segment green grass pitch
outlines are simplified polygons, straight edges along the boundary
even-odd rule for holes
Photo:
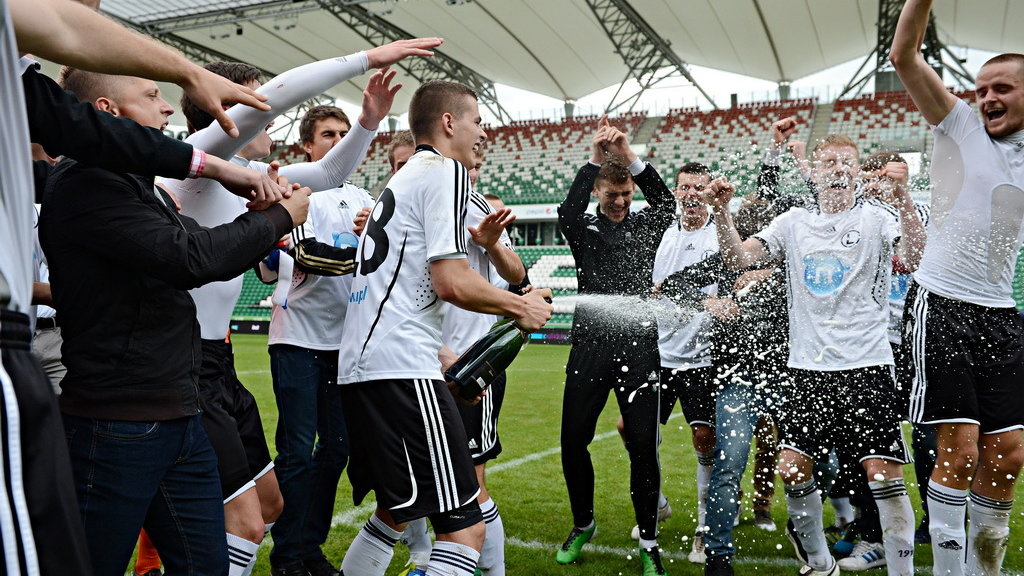
[[[613,427],[618,412],[611,397],[598,425],[597,438],[591,446],[596,472],[596,518],[600,532],[576,565],[562,566],[555,563],[553,554],[572,526],[558,455],[561,397],[568,346],[534,345],[526,348],[509,371],[509,383],[500,423],[504,453],[489,465],[488,486],[502,514],[506,532],[506,566],[509,575],[610,576],[639,574],[640,565],[630,533],[634,522],[628,491],[628,460]],[[661,452],[664,490],[673,505],[673,517],[661,525],[660,541],[669,574],[696,576],[703,574],[703,567],[686,561],[696,521],[694,472],[696,463],[685,422],[678,413],[663,429]],[[795,575],[799,567],[782,532],[767,533],[753,527],[748,495],[741,524],[735,531],[738,553],[735,567],[738,574]],[[272,451],[276,416],[265,336],[235,335],[236,368],[241,379],[257,398]],[[325,551],[332,564],[339,565],[348,545],[372,509],[366,504],[357,509],[352,505],[348,480],[343,476],[335,508],[335,521]],[[1024,574],[1024,505],[1018,500],[1013,512],[1011,541],[1003,573]],[[929,546],[917,546],[915,563],[918,573],[931,574],[931,554]],[[784,525],[786,516],[780,483],[772,512],[777,524]],[[269,575],[269,542],[263,545],[254,575]],[[387,575],[395,575],[403,569],[407,553],[400,543]],[[919,500],[911,466],[906,469],[912,499],[920,519]],[[749,466],[743,491],[752,495]],[[831,521],[831,509],[826,504],[826,523]],[[884,574],[884,570],[872,570],[870,574]]]

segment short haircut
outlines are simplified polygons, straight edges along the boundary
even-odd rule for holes
[[[603,163],[595,180],[595,188],[601,183],[606,182],[612,185],[621,185],[631,181],[632,177],[628,167],[619,161],[613,160]]]
[[[120,92],[120,84],[125,77],[87,71],[68,66],[62,66],[58,76],[58,82],[64,90],[74,93],[79,101],[92,103],[100,97],[104,97],[116,99]]]
[[[993,57],[986,61],[982,66],[982,68],[990,64],[1009,63],[1016,63],[1020,68],[1020,74],[1024,77],[1024,54],[1016,53],[1004,53]]]
[[[849,147],[854,149],[859,157],[859,151],[854,141],[848,136],[841,134],[827,134],[816,142],[812,152],[815,154],[827,147],[833,146],[836,147]]]
[[[396,149],[405,146],[415,148],[415,144],[412,133],[408,130],[404,130],[393,133],[388,152],[389,165],[394,167],[395,161],[395,156],[394,154]]]
[[[861,170],[872,172],[883,169],[888,163],[892,162],[907,163],[903,157],[894,151],[885,150],[881,150],[872,154],[862,162]]]
[[[496,194],[488,192],[489,193],[484,193],[483,196],[486,200],[493,200],[500,201],[502,200],[500,196]]]
[[[318,105],[309,109],[303,117],[300,123],[299,130],[299,140],[301,144],[308,144],[312,142],[315,136],[314,131],[318,121],[329,118],[334,118],[349,126],[351,129],[352,124],[345,112],[336,106],[324,105]]]
[[[408,116],[411,131],[415,140],[420,141],[431,136],[437,119],[444,113],[448,113],[460,118],[465,108],[466,95],[477,100],[477,95],[472,89],[465,85],[457,82],[443,81],[431,81],[423,84],[418,88],[412,97],[409,107]]]
[[[248,64],[237,62],[213,62],[206,65],[205,69],[226,78],[239,85],[262,82],[262,72],[257,68]],[[208,127],[215,121],[214,117],[198,107],[183,93],[180,103],[181,110],[186,119],[189,132],[194,132]]]
[[[698,162],[687,162],[680,167],[677,173],[677,177],[682,174],[703,175],[711,176],[711,172],[710,168],[703,164]]]

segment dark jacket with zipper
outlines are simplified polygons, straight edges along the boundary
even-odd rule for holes
[[[207,229],[175,211],[173,201],[153,184],[153,179],[92,168],[67,159],[59,163],[47,182],[39,228],[40,240],[48,261],[55,308],[60,310],[63,340],[62,355],[68,373],[62,382],[61,411],[70,415],[105,420],[156,421],[190,416],[199,413],[197,382],[200,363],[200,335],[195,306],[187,290],[212,281],[228,280],[244,272],[268,252],[278,238],[292,230],[292,221],[286,210],[278,205],[262,212],[246,212],[230,223]]]
[[[675,218],[676,201],[671,191],[654,168],[649,163],[641,173],[633,177],[634,184],[642,190],[649,207],[628,214],[622,222],[613,222],[600,213],[588,213],[587,209],[600,167],[589,162],[579,169],[566,198],[558,208],[559,225],[571,249],[576,264],[579,294],[598,294],[635,297],[651,295],[654,258],[663,235]],[[577,305],[572,328],[573,341],[615,342],[640,336],[657,339],[657,329],[652,307],[637,306],[635,315],[606,314],[598,308],[582,303]],[[625,316],[628,320],[625,324],[619,316]]]

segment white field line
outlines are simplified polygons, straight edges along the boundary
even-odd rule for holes
[[[334,515],[331,526],[345,526],[360,529],[375,508],[375,502],[367,500],[359,506]],[[487,468],[488,475],[515,468],[540,459],[560,453],[560,447],[553,447],[518,458],[502,462]],[[799,563],[795,559],[786,557],[748,557],[739,554],[733,561],[739,565],[770,566],[784,567],[789,566],[798,567]],[[535,540],[526,540],[506,535],[505,543],[509,546],[531,550],[552,551],[560,544],[556,542],[543,542]],[[636,548],[622,548],[590,543],[586,547],[587,552],[612,556],[625,557],[636,554]],[[687,552],[662,549],[662,557],[671,560],[687,561]],[[594,436],[595,442],[618,436],[618,431],[612,430]],[[928,566],[916,566],[915,574],[932,574],[932,568]],[[1003,570],[1002,576],[1024,576],[1024,573]],[[670,415],[670,420],[682,416],[678,411]],[[272,540],[267,536],[266,541]]]
[[[332,526],[344,525],[355,527],[362,527],[369,515],[375,508],[375,502],[365,500],[360,506],[335,514],[332,520]],[[487,467],[488,475],[515,468],[536,460],[555,455],[560,453],[560,447],[556,446],[518,458],[501,462]],[[619,436],[617,430],[613,430],[599,434],[594,437],[595,442]],[[669,419],[682,415],[675,412]]]

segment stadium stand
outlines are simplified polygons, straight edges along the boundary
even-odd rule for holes
[[[794,139],[809,141],[812,134],[838,133],[848,135],[862,143],[861,153],[866,156],[882,148],[922,152],[927,158],[932,146],[928,126],[904,92],[880,92],[834,102],[822,115],[816,98],[748,103],[726,110],[674,109],[662,118],[647,118],[645,113],[629,113],[611,119],[612,124],[626,132],[634,144],[646,145],[646,157],[668,180],[684,162],[699,161],[736,183],[741,194],[753,189],[764,146],[770,143],[772,121],[792,115],[801,125]],[[559,120],[526,120],[488,129],[487,164],[479,181],[480,188],[500,195],[510,205],[560,203],[580,164],[590,157],[590,136],[598,116],[589,115]],[[567,246],[524,246],[518,248],[535,286],[551,288],[557,297],[576,294],[577,284],[573,259]],[[382,131],[374,141],[364,162],[351,178],[355,184],[373,190],[391,174],[386,156],[392,133]],[[269,319],[270,309],[259,304],[268,300],[273,287],[262,285],[252,273],[246,275],[242,297],[234,312],[237,320]],[[305,157],[299,145],[278,143],[276,156],[286,162],[302,161]],[[571,323],[571,306],[557,307],[552,326],[566,329]],[[1018,267],[1014,285],[1018,306],[1024,308],[1024,268]],[[785,165],[791,182],[801,183],[791,161]],[[954,93],[975,106],[973,90]],[[636,139],[641,129],[650,136],[641,142]]]
[[[649,144],[648,159],[658,167],[663,176],[667,178],[678,171],[679,167],[686,162],[695,161],[706,164],[717,174],[726,174],[738,187],[741,193],[750,190],[756,176],[764,146],[771,143],[771,123],[787,116],[795,117],[801,126],[793,139],[808,140],[815,117],[816,104],[812,98],[799,100],[761,102],[742,105],[733,109],[704,111],[693,108],[675,109],[665,117]]]

